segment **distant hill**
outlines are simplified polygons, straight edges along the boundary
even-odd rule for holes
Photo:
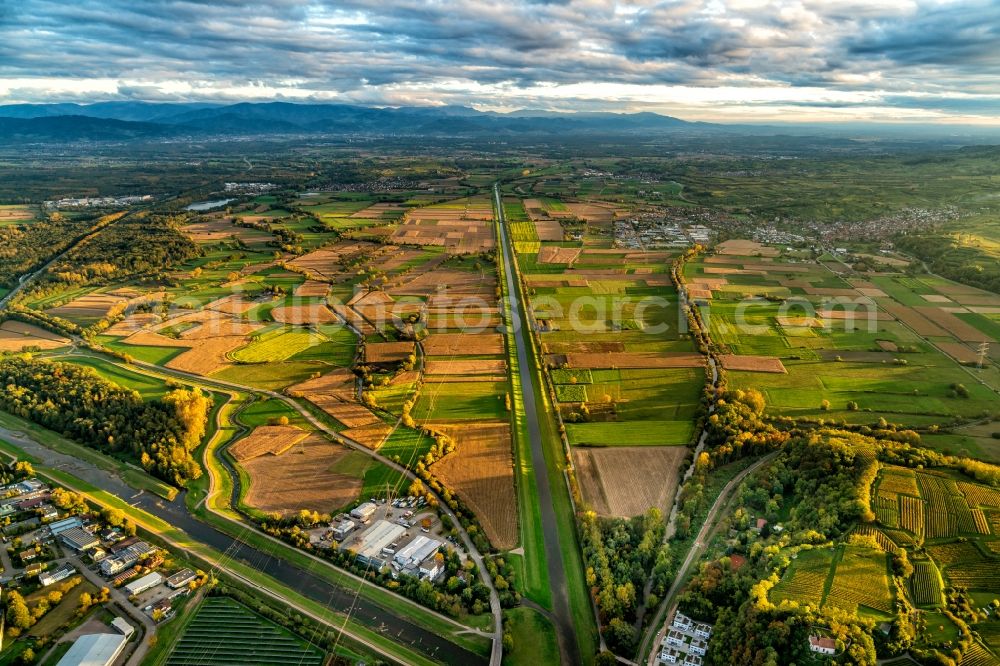
[[[463,106],[380,108],[340,104],[299,104],[284,102],[216,104],[123,102],[102,102],[87,105],[63,103],[0,105],[0,138],[15,141],[129,140],[139,138],[311,134],[323,135],[498,136],[517,134],[558,135],[591,133],[614,134],[726,131],[726,126],[691,122],[651,113],[622,114],[606,113],[557,113],[529,110],[506,114],[477,111]]]

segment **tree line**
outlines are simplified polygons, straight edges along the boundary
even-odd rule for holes
[[[202,470],[191,454],[204,434],[211,400],[198,389],[174,389],[162,398],[143,401],[138,392],[122,388],[100,377],[93,369],[65,363],[33,358],[29,355],[0,357],[0,409],[48,428],[84,445],[117,457],[138,462],[147,471],[171,483],[182,486],[201,475]]]

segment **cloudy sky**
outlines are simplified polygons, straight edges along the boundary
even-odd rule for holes
[[[256,3],[216,0],[0,0],[0,103],[128,99],[166,101],[288,100],[345,102],[391,106],[458,104],[493,110],[517,109],[655,111],[694,120],[731,121],[774,121],[861,120],[1000,124],[1000,0],[777,0],[667,0],[272,0]]]

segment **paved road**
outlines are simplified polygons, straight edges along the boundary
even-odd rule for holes
[[[176,370],[165,368],[134,359],[128,366],[115,361],[111,362],[127,369],[180,379],[210,388],[215,387],[266,396],[281,401],[294,409],[317,429],[339,442],[373,458],[410,479],[418,478],[410,469],[387,458],[367,447],[338,433],[321,421],[310,411],[294,400],[280,393],[216,379],[211,379]],[[489,589],[491,613],[494,619],[494,627],[490,662],[491,666],[500,666],[502,659],[502,610],[497,592],[482,557],[456,515],[440,497],[425,485],[425,490],[437,497],[440,511],[448,515],[462,540],[466,550],[479,569],[481,580]],[[209,502],[206,508],[227,520],[232,519],[212,509]],[[205,525],[192,518],[185,512],[186,516],[196,525]],[[243,528],[259,531],[256,527],[239,524]],[[179,503],[183,507],[183,495]]]
[[[573,624],[566,579],[559,542],[558,529],[544,454],[539,419],[539,411],[535,399],[534,375],[529,364],[527,350],[527,323],[521,321],[521,307],[515,282],[512,251],[498,187],[494,185],[494,193],[499,220],[501,253],[507,285],[507,291],[512,317],[510,324],[513,332],[520,371],[522,394],[531,452],[532,466],[535,473],[546,557],[553,600],[553,612],[563,664],[577,664],[581,662]]]
[[[194,540],[209,546],[225,556],[268,575],[301,594],[335,611],[350,612],[352,617],[368,626],[376,628],[396,642],[412,647],[446,663],[476,664],[485,662],[482,658],[419,626],[390,610],[356,595],[347,588],[333,585],[320,576],[265,553],[194,518],[187,512],[183,493],[171,503],[149,493],[139,492],[127,485],[116,475],[73,457],[49,449],[25,433],[0,428],[0,436],[30,454],[43,460],[48,467],[59,469],[117,496],[126,502],[171,524]],[[236,573],[227,569],[224,563],[216,563],[218,567],[237,577]],[[363,642],[363,638],[356,636],[345,630],[345,634]]]
[[[726,484],[709,511],[705,521],[686,557],[676,575],[673,583],[667,592],[651,627],[660,627],[652,644],[654,648],[662,639],[666,629],[664,622],[674,604],[674,599],[684,584],[688,571],[703,555],[708,545],[709,535],[714,528],[718,514],[728,502],[732,493],[747,476],[775,457],[779,452],[775,451],[766,455],[742,471]],[[655,666],[657,651],[652,649],[648,661],[648,666]],[[641,647],[644,650],[648,648],[648,634]]]
[[[105,580],[92,570],[81,560],[76,555],[67,559],[84,577],[98,588],[108,587],[111,599],[132,618],[132,624],[141,624],[143,629],[143,635],[124,666],[140,666],[150,646],[148,639],[156,633],[156,626],[151,618],[130,602],[126,594],[119,588],[114,588]]]
[[[297,402],[280,393],[217,380],[208,380],[197,375],[167,369],[139,361],[134,361],[130,370],[144,369],[148,372],[170,375],[199,383],[268,396],[282,401],[295,409],[315,427],[343,444],[366,454],[411,479],[418,478],[411,470],[384,457],[367,447],[344,437],[327,426]],[[448,515],[459,534],[467,551],[479,569],[481,580],[490,590],[490,607],[494,622],[491,656],[489,662],[491,666],[500,666],[502,659],[502,610],[497,592],[482,556],[476,548],[464,527],[447,505],[438,497],[440,510]],[[196,520],[185,510],[183,494],[169,506],[160,501],[142,508],[180,527],[191,536],[217,548],[221,538],[232,544],[234,540],[223,533]],[[462,658],[460,662],[453,662],[447,658],[448,663],[471,663],[479,661],[478,657],[442,638],[437,637],[404,619],[394,617],[398,625],[407,625],[415,631],[406,632],[405,628],[397,634],[402,639],[404,633],[410,633],[415,642],[401,641],[413,645],[424,642],[438,645],[430,652],[439,657],[456,650],[455,658]],[[0,301],[0,310],[4,309],[13,297],[71,249],[114,221],[95,227],[82,238],[34,272],[21,277],[15,289]],[[237,550],[248,551],[254,562],[273,560],[272,571],[265,571],[285,583],[290,583],[273,572],[279,569],[300,571],[293,566],[262,553],[237,540]],[[325,603],[344,591],[333,587],[317,578],[311,577],[323,587],[329,588],[317,599]],[[384,626],[383,618],[387,615],[387,611],[373,605],[376,610],[371,615],[372,626]],[[113,492],[125,500],[135,492],[127,486],[126,494],[120,494],[107,485],[79,476],[103,489]],[[365,616],[361,609],[363,602],[350,594],[351,605],[347,606],[355,616]],[[41,446],[27,438],[13,437],[22,446],[33,444]],[[160,513],[165,507],[171,509],[172,516],[165,516]],[[51,452],[46,449],[39,457],[48,460]],[[150,495],[141,500],[147,505]],[[134,209],[122,217],[134,214]],[[79,340],[74,336],[74,348]],[[104,481],[118,480],[113,477]],[[73,463],[65,462],[67,467]]]
[[[43,265],[33,272],[20,276],[18,283],[9,293],[0,300],[0,310],[4,309],[10,303],[13,298],[27,287],[31,282],[78,245],[94,235],[102,229],[134,213],[133,210],[120,218],[97,224],[60,253],[52,257]]]

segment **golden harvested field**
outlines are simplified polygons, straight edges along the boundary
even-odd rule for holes
[[[209,375],[231,365],[227,357],[228,353],[244,345],[248,339],[243,335],[228,335],[180,341],[187,345],[194,345],[187,351],[183,352],[166,363],[165,367],[172,369],[200,375]]]
[[[922,315],[917,309],[902,305],[890,300],[883,299],[878,302],[880,307],[911,328],[920,336],[949,336],[948,332]]]
[[[389,294],[383,291],[377,290],[371,290],[367,291],[358,291],[346,304],[351,307],[362,306],[390,305],[394,303],[393,297]]]
[[[181,314],[154,326],[152,330],[156,332],[177,327],[183,324],[188,326],[178,336],[186,342],[194,340],[203,340],[216,337],[241,336],[247,336],[263,327],[262,323],[245,321],[238,316],[213,310],[205,309]]]
[[[970,347],[963,343],[953,342],[942,343],[935,343],[944,352],[960,363],[976,363],[979,359],[979,355],[977,350]]]
[[[564,237],[562,226],[558,221],[552,220],[535,220],[534,224],[537,236],[540,241],[562,241]]]
[[[308,437],[309,433],[293,426],[270,425],[256,427],[251,433],[239,440],[228,448],[229,452],[238,462],[242,463],[257,457],[267,454],[275,456],[287,451],[290,447]]]
[[[93,293],[76,298],[63,305],[46,310],[47,314],[71,320],[80,319],[98,319],[122,312],[128,303],[128,299],[104,293]]]
[[[818,313],[824,320],[847,320],[866,321],[871,318],[877,321],[890,321],[894,319],[890,313],[881,310],[873,309],[870,310],[860,307],[856,310],[845,310],[841,309],[835,310],[825,310]]]
[[[451,437],[456,442],[456,450],[435,463],[431,469],[435,476],[462,499],[475,513],[491,543],[500,550],[512,549],[517,543],[518,536],[510,426],[506,423],[479,422],[458,424],[428,423],[427,427]]]
[[[652,507],[657,507],[667,516],[678,484],[680,465],[688,451],[686,447],[617,447],[595,448],[574,447],[573,451],[576,474],[584,499],[598,515],[625,518],[642,514]]]
[[[364,354],[365,362],[370,363],[396,363],[404,361],[414,352],[415,346],[413,342],[386,342],[384,343],[366,343],[364,349]]]
[[[405,223],[399,226],[392,234],[393,242],[429,246],[441,246],[456,254],[477,253],[492,250],[495,244],[492,223],[484,221],[441,219],[433,219],[409,217]]]
[[[242,294],[234,294],[211,302],[205,305],[205,309],[233,315],[242,315],[260,303],[253,300],[243,298]]]
[[[429,296],[437,294],[443,290],[453,296],[463,295],[470,296],[474,295],[483,297],[495,303],[493,292],[495,281],[492,276],[484,277],[476,273],[445,268],[406,276],[405,279],[389,288],[389,293],[394,296]]]
[[[160,321],[160,317],[154,313],[136,312],[116,323],[105,331],[107,335],[123,337],[128,336],[140,330],[158,325]]]
[[[44,350],[53,349],[68,345],[72,342],[66,338],[36,326],[17,321],[9,320],[0,324],[0,352],[20,352],[26,347],[36,347]]]
[[[0,225],[14,223],[34,219],[35,215],[33,211],[26,206],[12,205],[0,205]]]
[[[616,209],[610,205],[606,205],[583,203],[565,203],[568,213],[559,211],[550,211],[550,217],[563,217],[574,216],[583,220],[589,223],[602,224],[609,224],[614,220]]]
[[[287,389],[288,393],[293,396],[300,395],[307,397],[314,395],[318,396],[325,395],[340,398],[344,400],[354,400],[356,379],[355,375],[349,369],[337,369],[320,376],[292,386]]]
[[[271,310],[271,317],[277,322],[296,325],[313,325],[333,323],[339,321],[338,316],[323,303],[310,303],[312,304],[281,306],[276,307]]]
[[[156,325],[154,330],[139,330],[123,340],[124,344],[167,347],[183,347],[188,349],[167,362],[165,367],[198,375],[207,375],[232,365],[227,357],[228,353],[246,344],[249,334],[260,328],[260,324],[246,322],[216,311],[203,310],[181,315],[170,320]],[[195,324],[195,326],[180,333],[180,340],[155,332],[183,323]]]
[[[539,263],[566,264],[572,264],[579,258],[582,248],[545,246],[539,250],[537,260]]]
[[[350,262],[359,257],[370,257],[385,249],[382,245],[361,241],[341,241],[330,246],[308,253],[288,262],[288,266],[304,272],[308,275],[315,275],[329,279],[353,275],[357,269],[352,270],[349,266]]]
[[[475,360],[443,360],[427,359],[425,366],[425,373],[429,375],[503,375],[506,370],[506,363],[502,360],[479,359]]]
[[[787,372],[780,359],[775,357],[744,355],[721,355],[720,360],[724,368],[730,370],[772,373],[781,373],[783,374]]]
[[[125,338],[122,342],[126,344],[141,346],[180,347],[190,348],[190,344],[177,339],[171,338],[149,330],[140,330]]]
[[[328,394],[307,394],[307,399],[328,414],[345,425],[349,429],[365,427],[382,423],[381,419],[364,406],[356,402],[346,401]]]
[[[715,251],[720,254],[728,255],[777,257],[781,251],[777,248],[763,245],[754,241],[737,239],[733,239],[722,242],[715,246]]]
[[[265,243],[271,240],[271,235],[263,231],[237,226],[233,224],[230,218],[220,217],[203,218],[196,222],[185,226],[180,229],[196,243],[214,243],[235,237],[248,244],[258,244]]]
[[[295,295],[299,297],[325,297],[329,291],[330,287],[328,283],[309,279],[295,289]]]
[[[443,333],[430,335],[423,343],[425,353],[429,356],[492,355],[504,353],[504,340],[502,334],[477,334]]]
[[[393,431],[394,427],[388,424],[382,423],[344,430],[340,434],[347,438],[374,450],[379,448]]]
[[[960,341],[976,343],[987,342],[996,342],[993,338],[949,312],[937,307],[927,306],[929,307],[914,307],[913,309],[935,324],[947,330]]]
[[[963,294],[955,296],[955,300],[960,304],[964,306],[1000,306],[1000,296],[995,295]]]
[[[609,369],[616,368],[620,369],[637,368],[670,368],[701,367],[705,365],[705,358],[699,354],[680,352],[673,353],[665,352],[605,352],[603,353],[571,353],[565,354],[568,365],[573,368]]]
[[[312,435],[278,455],[259,456],[241,464],[251,477],[245,500],[247,504],[265,512],[275,512],[286,515],[305,509],[326,513],[334,511],[349,504],[357,498],[362,488],[362,479],[330,472],[331,467],[349,451],[345,447],[331,443],[316,435]]]
[[[351,308],[341,304],[335,304],[331,306],[332,311],[342,320],[361,333],[365,335],[370,335],[376,332],[375,327],[371,324],[359,313]]]

